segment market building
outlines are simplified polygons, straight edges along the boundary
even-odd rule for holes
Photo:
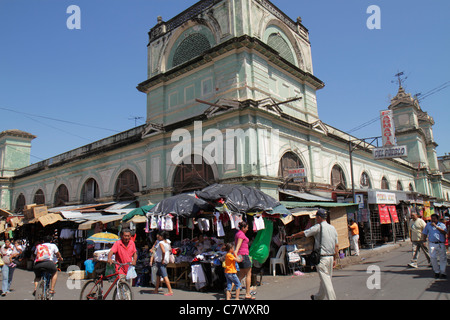
[[[157,202],[171,195],[199,190],[214,183],[247,185],[261,190],[279,200],[297,202],[298,206],[313,207],[321,203],[328,207],[344,202],[354,202],[353,194],[360,196],[359,209],[350,213],[368,229],[365,242],[372,244],[391,236],[407,237],[406,222],[411,210],[420,210],[428,216],[436,208],[449,207],[450,179],[440,171],[432,129],[434,121],[402,87],[386,108],[393,112],[397,143],[408,146],[407,158],[375,160],[373,156],[374,145],[321,122],[315,93],[326,85],[314,74],[309,33],[300,18],[293,20],[268,0],[201,0],[168,21],[158,16],[156,24],[149,32],[147,71],[149,76],[137,85],[137,89],[147,96],[147,118],[145,124],[45,160],[29,165],[31,141],[36,137],[26,132],[11,130],[0,133],[0,208],[17,213],[23,212],[27,205],[40,204],[64,212],[91,205],[102,210],[123,210]],[[109,223],[108,219],[99,216],[83,220],[79,215],[79,223],[87,223],[93,230],[96,222]],[[65,222],[77,220],[71,215],[62,213]],[[380,220],[386,209],[390,218],[388,223]]]

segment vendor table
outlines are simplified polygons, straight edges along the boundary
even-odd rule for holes
[[[166,267],[168,272],[168,276],[170,281],[171,286],[175,287],[177,288],[179,284],[180,285],[182,284],[187,287],[189,284],[189,280],[188,276],[190,271],[190,263],[186,262],[183,262],[179,263],[169,263]]]

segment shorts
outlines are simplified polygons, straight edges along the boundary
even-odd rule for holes
[[[242,255],[243,260],[242,261],[238,263],[240,269],[247,269],[252,267],[252,263],[249,256],[247,255]]]
[[[168,276],[167,272],[166,265],[160,262],[156,262],[157,270],[157,271],[156,275],[164,278]]]
[[[226,290],[229,291],[231,291],[232,287],[233,282],[234,283],[236,287],[236,289],[240,289],[241,287],[241,283],[238,278],[236,273],[225,273],[225,277],[227,281],[227,286]]]
[[[35,274],[35,280],[38,281],[41,279],[43,272],[48,272],[52,277],[57,271],[56,264],[52,261],[43,261],[39,262],[36,262],[34,267],[33,270]]]

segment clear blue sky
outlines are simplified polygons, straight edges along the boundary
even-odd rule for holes
[[[154,26],[159,15],[168,20],[197,1],[191,0],[170,0],[166,1],[146,0],[0,0],[0,130],[17,129],[29,132],[37,136],[32,145],[32,162],[40,161],[134,127],[134,117],[145,117],[136,124],[144,124],[146,113],[146,97],[136,89],[137,84],[145,80],[147,75],[147,32]],[[392,82],[397,71],[404,71],[407,77],[405,88],[410,93],[425,93],[450,81],[450,0],[421,1],[415,0],[326,0],[318,1],[296,0],[273,0],[273,3],[295,20],[300,15],[303,19],[303,23],[309,30],[312,47],[314,74],[327,85],[317,93],[319,114],[322,121],[344,131],[348,131],[379,116],[379,111],[388,108],[390,98],[396,94],[398,87]],[[450,122],[450,86],[422,100],[421,107],[435,119],[434,134],[438,155],[450,152],[449,126]],[[71,4],[81,8],[81,30],[69,30],[65,24],[70,15],[65,12]],[[365,12],[371,4],[381,8],[381,30],[369,30],[365,24],[370,15]],[[380,125],[378,121],[351,133],[359,138],[380,136]]]

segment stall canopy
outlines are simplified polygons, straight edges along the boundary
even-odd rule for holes
[[[127,214],[122,218],[122,221],[126,222],[126,221],[130,220],[136,216],[143,216],[145,217],[147,212],[151,210],[151,209],[157,205],[154,204],[150,204],[152,205],[148,205],[137,208],[133,210]]]
[[[240,185],[215,184],[195,193],[200,198],[214,203],[223,202],[232,212],[243,213],[264,211],[269,212],[273,210],[281,205],[279,201],[259,190],[255,188]]]
[[[171,214],[182,217],[190,218],[194,217],[201,211],[211,212],[214,211],[214,206],[202,199],[197,198],[194,194],[181,194],[166,198],[157,204],[147,212],[147,216],[155,215],[164,215]]]
[[[294,198],[300,199],[308,201],[328,202],[333,202],[334,200],[330,198],[327,198],[308,193],[296,191],[294,190],[278,189],[279,192]]]
[[[281,201],[281,205],[282,203],[286,208],[290,209],[299,208],[309,207],[326,208],[347,207],[356,206],[359,204],[355,203],[346,203],[326,202],[301,202],[285,201]]]

